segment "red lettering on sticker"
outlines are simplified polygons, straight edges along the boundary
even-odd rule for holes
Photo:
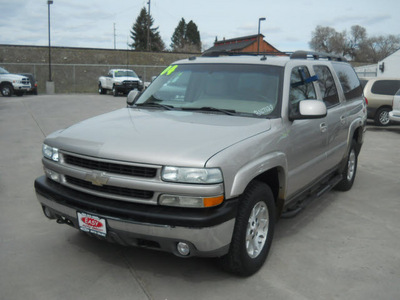
[[[97,220],[89,217],[82,217],[81,219],[83,223],[87,224],[89,226],[99,228],[103,226],[103,224]]]

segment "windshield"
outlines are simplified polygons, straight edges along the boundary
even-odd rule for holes
[[[0,74],[8,74],[9,72],[3,68],[0,67]]]
[[[134,71],[130,70],[121,70],[119,71],[115,71],[115,77],[137,77],[136,73]]]
[[[172,65],[162,72],[158,77],[140,97],[136,103],[137,106],[161,107],[171,109],[209,111],[220,113],[263,117],[267,116],[271,117],[280,115],[280,95],[283,70],[281,67],[271,66],[235,64],[185,64],[181,65]]]

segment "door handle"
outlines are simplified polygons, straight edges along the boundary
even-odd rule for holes
[[[320,126],[320,131],[324,133],[325,132],[326,132],[328,127],[327,127],[326,123],[321,123]]]
[[[346,118],[343,116],[341,116],[340,119],[341,124],[344,125],[346,124]]]

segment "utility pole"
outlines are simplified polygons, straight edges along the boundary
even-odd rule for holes
[[[53,81],[52,80],[51,65],[51,49],[50,26],[50,5],[54,3],[53,2],[52,0],[48,0],[47,2],[48,6],[48,45],[49,63],[49,82]]]
[[[148,0],[148,19],[147,24],[148,22],[147,26],[148,24],[147,31],[147,51],[150,51],[151,47],[149,46],[151,46],[150,37],[150,12],[151,0]]]
[[[52,77],[51,58],[51,44],[50,25],[50,5],[54,4],[53,3],[53,0],[49,0],[47,1],[48,9],[48,53],[49,57],[48,61],[49,65],[49,78],[47,82],[46,80],[46,93],[49,94],[54,94],[55,90],[55,85],[53,81],[52,82]]]
[[[113,23],[114,27],[113,25],[114,33],[114,51],[116,48],[116,28],[115,27],[116,23]]]

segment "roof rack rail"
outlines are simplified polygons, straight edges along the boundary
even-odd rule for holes
[[[210,52],[205,52],[200,56],[206,57],[210,57],[229,56],[288,56],[288,54],[283,52],[258,52],[260,53],[254,52],[242,52],[224,51],[208,51]]]
[[[315,60],[324,59],[330,60],[333,61],[340,61],[347,62],[347,59],[342,56],[333,54],[320,52],[306,51],[297,51],[290,55],[291,60],[292,59],[308,59],[310,58]]]

